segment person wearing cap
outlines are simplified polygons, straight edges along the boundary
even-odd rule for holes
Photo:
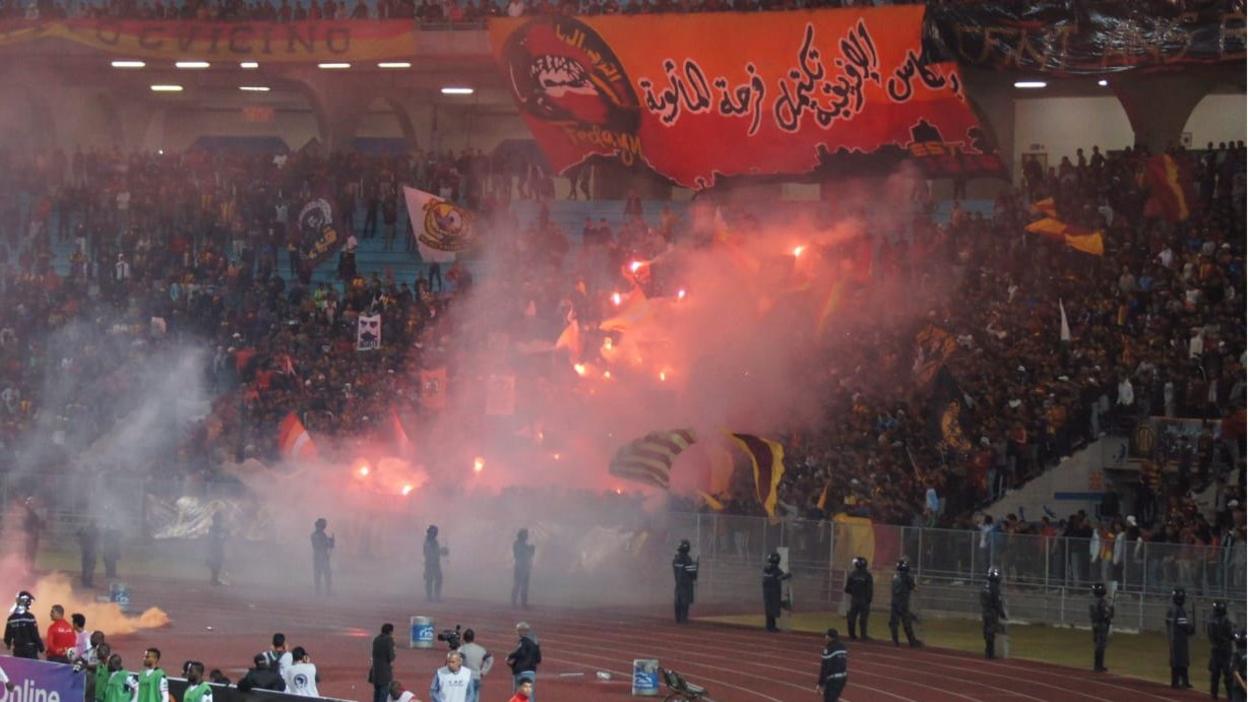
[[[821,654],[821,666],[816,689],[822,696],[823,702],[837,702],[847,683],[847,651],[844,645],[839,639],[839,635],[836,629],[830,627],[825,634],[826,645]]]
[[[317,519],[314,525],[314,531],[310,536],[313,558],[314,590],[319,595],[322,591],[322,582],[325,595],[332,595],[332,573],[330,565],[330,556],[335,544],[335,536],[326,534],[327,520],[323,517]]]
[[[44,644],[39,632],[36,618],[30,610],[35,598],[27,591],[23,590],[16,595],[15,605],[7,620],[4,637],[4,644],[14,657],[32,659],[36,659],[45,649]]]
[[[518,622],[515,628],[518,639],[517,647],[507,656],[506,661],[513,674],[513,692],[519,689],[522,681],[527,680],[535,687],[537,669],[542,660],[540,647],[532,635],[530,626],[525,622]],[[530,699],[535,699],[534,693],[530,690]]]

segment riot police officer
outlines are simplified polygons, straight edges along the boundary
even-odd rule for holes
[[[424,577],[426,596],[427,601],[440,602],[443,579],[440,558],[448,553],[447,549],[440,546],[437,539],[439,531],[437,525],[430,525],[427,529],[426,537],[423,546],[424,568]]]
[[[986,580],[979,594],[981,610],[983,636],[985,643],[985,658],[990,659],[995,659],[995,644],[996,634],[1003,629],[1002,622],[1008,621],[1001,589],[1001,571],[995,567],[991,567],[988,571]]]
[[[1090,622],[1093,636],[1094,650],[1094,672],[1107,672],[1104,662],[1105,651],[1107,647],[1112,620],[1114,616],[1114,606],[1106,601],[1106,586],[1102,583],[1095,583],[1092,590],[1094,600],[1089,606]]]
[[[851,602],[847,618],[849,637],[852,641],[857,639],[856,628],[860,629],[862,638],[868,641],[868,617],[874,592],[874,585],[873,578],[868,569],[868,562],[864,557],[858,556],[853,559],[853,570],[847,577],[843,592],[850,595]]]
[[[30,609],[35,599],[28,591],[23,590],[17,594],[14,607],[7,620],[4,635],[4,645],[12,651],[12,655],[17,658],[36,659],[45,649],[36,620]]]
[[[1241,629],[1234,636],[1235,651],[1233,661],[1232,680],[1233,684],[1231,698],[1233,702],[1245,702],[1248,698],[1248,632]]]
[[[1166,629],[1169,646],[1169,662],[1171,670],[1171,688],[1191,688],[1188,671],[1190,662],[1189,639],[1195,632],[1195,626],[1187,614],[1185,607],[1186,594],[1184,588],[1177,588],[1172,591],[1172,604],[1168,610],[1166,618]]]
[[[816,689],[823,697],[823,702],[837,702],[847,682],[847,651],[844,645],[840,640],[836,629],[831,628],[826,631],[826,644],[821,654],[821,667]]]
[[[916,588],[915,580],[911,574],[909,561],[904,558],[898,561],[891,585],[891,594],[889,628],[894,645],[899,647],[899,626],[904,629],[909,644],[912,648],[920,646],[921,642],[916,639],[913,629],[913,623],[914,617],[910,609],[911,594]]]
[[[513,572],[513,587],[511,597],[512,608],[519,606],[528,609],[528,591],[532,565],[535,554],[535,546],[528,542],[529,534],[527,528],[522,528],[517,533],[513,548],[514,567]]]
[[[1206,625],[1206,631],[1210,646],[1210,658],[1208,666],[1211,680],[1211,697],[1217,700],[1220,682],[1224,682],[1229,700],[1234,689],[1232,677],[1234,634],[1233,626],[1227,615],[1227,604],[1223,601],[1214,601],[1212,615]]]
[[[766,625],[766,631],[775,632],[779,631],[776,622],[780,615],[782,606],[782,582],[791,578],[791,573],[784,572],[780,566],[781,558],[779,553],[772,552],[769,556],[762,575],[762,584]]]
[[[675,584],[675,618],[677,623],[687,623],[689,609],[694,601],[694,586],[698,573],[698,565],[690,556],[691,546],[689,540],[681,540],[672,562],[672,566]]]

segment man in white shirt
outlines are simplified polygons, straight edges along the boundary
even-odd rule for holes
[[[489,673],[494,662],[492,655],[482,646],[475,642],[475,632],[471,628],[464,630],[462,637],[463,644],[458,650],[462,657],[464,667],[471,672],[473,684],[470,691],[469,702],[479,702],[483,676]]]
[[[272,646],[270,650],[263,653],[271,669],[280,675],[285,678],[287,668],[292,665],[294,661],[292,655],[286,648],[286,638],[284,634],[279,632],[274,634],[272,638]]]
[[[304,647],[296,647],[288,655],[292,657],[293,663],[284,668],[282,673],[287,687],[286,692],[291,695],[314,697],[320,697],[317,687],[318,678],[316,666],[312,663]]]
[[[472,672],[464,667],[462,655],[457,651],[451,651],[446,656],[447,665],[440,668],[434,674],[430,689],[431,702],[470,702],[469,693],[472,687]]]

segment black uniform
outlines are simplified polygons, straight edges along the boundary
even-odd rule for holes
[[[10,614],[7,619],[4,637],[4,644],[11,650],[14,657],[32,659],[37,659],[39,654],[45,650],[34,615],[27,609],[19,609]]]
[[[87,588],[93,587],[93,580],[97,562],[98,530],[91,524],[87,524],[77,534],[81,550],[81,584]]]
[[[103,532],[101,548],[101,556],[103,561],[106,577],[111,579],[117,577],[116,566],[121,554],[121,536],[119,530],[112,528],[106,528]]]
[[[436,532],[427,534],[423,547],[424,567],[424,577],[426,596],[427,601],[440,601],[443,578],[440,561],[441,557],[441,547],[438,542]]]
[[[1233,627],[1224,610],[1215,610],[1213,617],[1207,622],[1206,630],[1210,645],[1210,659],[1208,664],[1211,680],[1211,696],[1216,699],[1218,695],[1220,681],[1224,682],[1229,699],[1234,688],[1232,676],[1233,654]]]
[[[313,565],[314,587],[317,594],[321,594],[323,585],[325,594],[332,594],[332,574],[330,562],[330,554],[335,545],[335,538],[326,534],[324,527],[318,524],[310,537],[311,546],[313,554]]]
[[[818,683],[823,689],[823,702],[837,702],[847,683],[847,651],[845,646],[837,639],[823,649],[821,666]]]
[[[856,568],[848,575],[844,589],[844,593],[851,595],[851,604],[847,617],[849,637],[853,639],[857,639],[856,628],[860,629],[863,640],[868,638],[868,617],[874,592],[873,576],[866,569]]]
[[[535,546],[528,544],[526,540],[517,538],[513,545],[514,569],[511,602],[513,607],[517,606],[528,607],[527,601],[532,564],[535,553]]]
[[[791,578],[791,573],[785,573],[777,563],[768,563],[762,573],[762,584],[765,614],[766,618],[766,627],[768,631],[779,631],[775,623],[781,614],[782,602],[782,582]]]
[[[1107,670],[1104,664],[1104,657],[1108,642],[1111,625],[1114,614],[1114,606],[1107,602],[1104,596],[1097,596],[1089,606],[1090,621],[1094,646],[1094,670],[1099,672]]]
[[[1248,681],[1248,653],[1242,648],[1237,648],[1234,654],[1233,663],[1233,671],[1238,672],[1241,679]],[[1230,698],[1234,702],[1245,702],[1248,698],[1248,692],[1232,679],[1232,685]]]
[[[679,551],[673,559],[672,566],[675,585],[675,622],[680,623],[688,622],[689,607],[694,603],[695,584],[698,574],[698,566],[687,551]]]
[[[1188,668],[1190,664],[1189,637],[1195,633],[1195,626],[1188,616],[1184,607],[1179,604],[1172,604],[1167,613],[1166,620],[1166,628],[1169,645],[1169,662],[1171,669],[1171,688],[1191,687],[1188,675]]]
[[[918,645],[913,629],[913,616],[910,605],[912,592],[916,586],[913,576],[908,572],[898,572],[892,578],[889,627],[893,643],[899,646],[899,626],[904,629],[909,644],[912,648]]]
[[[1003,630],[1002,622],[1008,620],[999,582],[987,581],[980,592],[980,599],[983,634],[985,642],[985,657],[989,659],[995,658],[995,637],[998,632]]]
[[[208,534],[209,544],[209,553],[207,562],[211,575],[211,584],[216,585],[221,584],[220,574],[224,564],[225,554],[226,531],[222,522],[214,520]]]

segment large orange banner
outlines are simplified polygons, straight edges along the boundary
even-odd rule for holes
[[[42,21],[16,20],[0,23],[0,46],[39,39],[61,39],[92,47],[122,58],[183,60],[188,59],[272,62],[360,61],[407,57],[414,53],[413,23],[408,21],[340,20],[285,22],[229,22],[92,19]]]
[[[945,143],[971,155],[978,154],[978,123],[967,104],[955,63],[925,61],[922,43],[924,6],[653,16],[545,17],[492,20],[489,28],[493,50],[521,112],[554,167],[560,171],[593,155],[617,156],[624,164],[644,163],[682,186],[704,188],[725,175],[803,174],[817,168],[822,156],[840,151],[870,153],[888,145],[906,149],[917,143]]]

